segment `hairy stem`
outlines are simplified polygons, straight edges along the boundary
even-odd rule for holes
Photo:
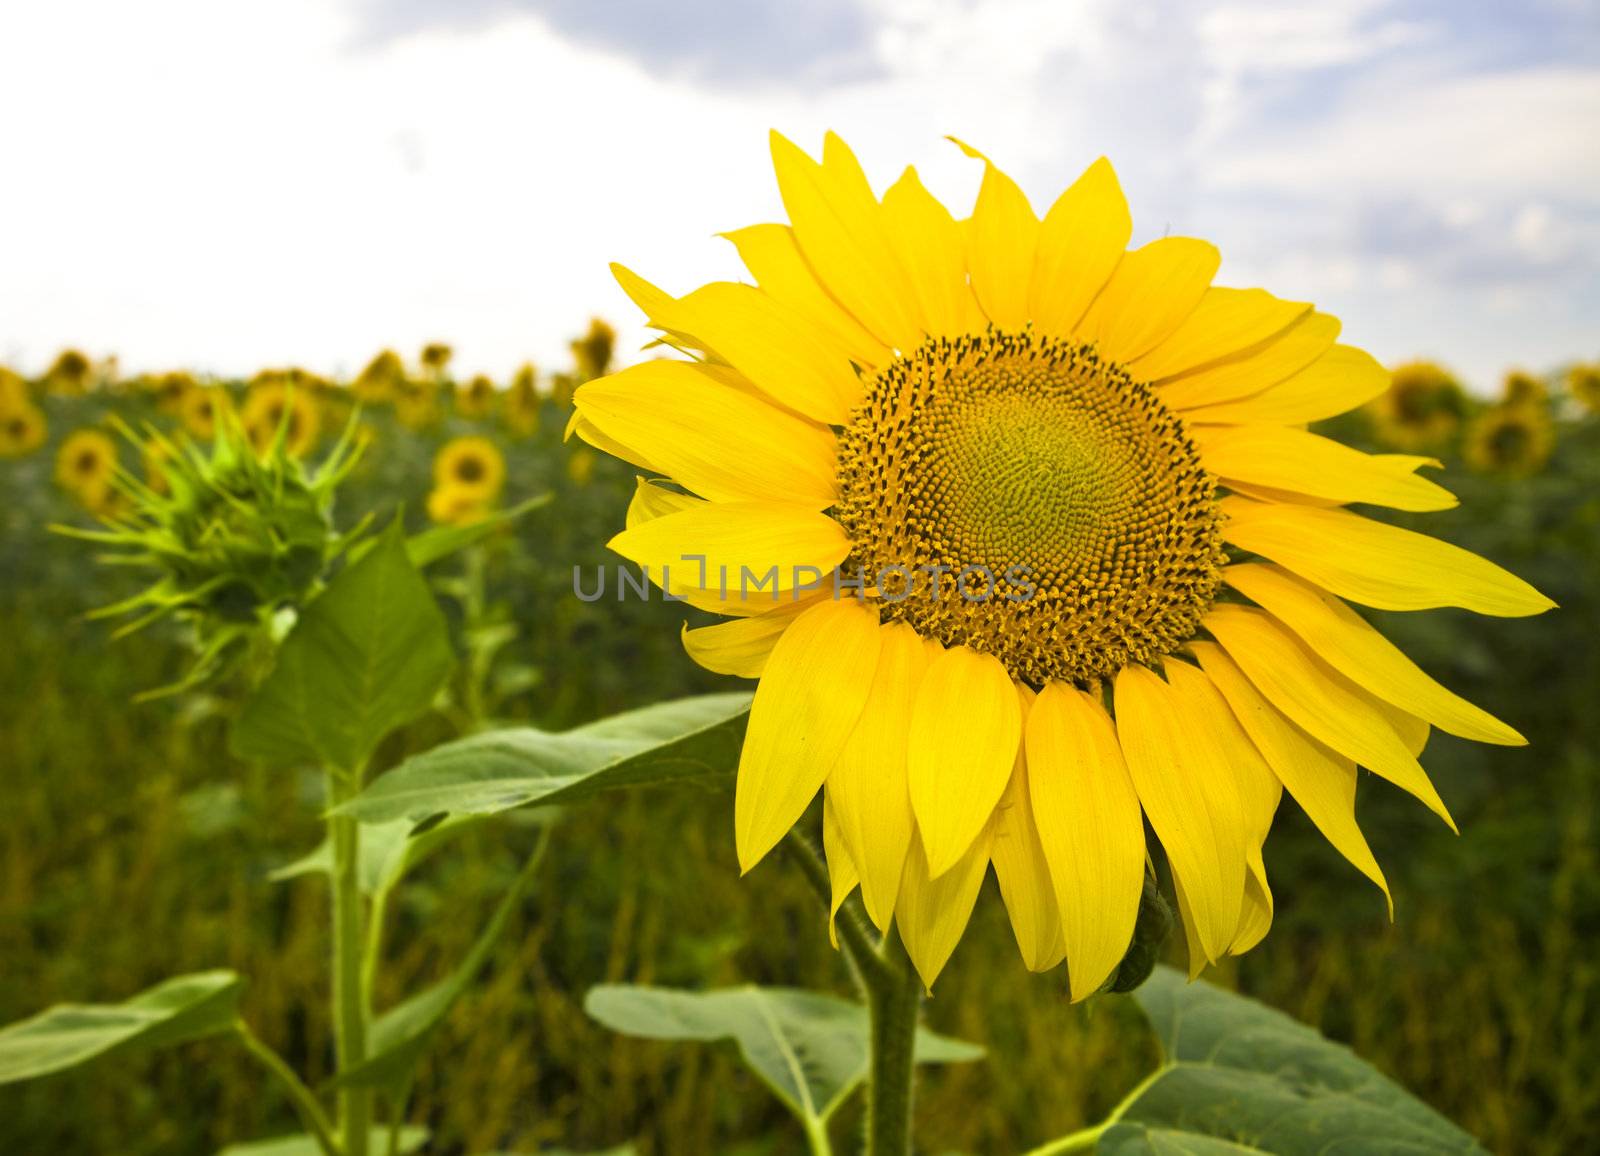
[[[914,1045],[924,988],[895,929],[891,926],[878,955],[885,972],[883,981],[869,988],[870,1041],[866,1156],[910,1156],[914,1091]]]
[[[329,814],[327,824],[333,851],[334,1018],[338,1074],[343,1075],[366,1060],[369,1012],[364,983],[365,934],[359,871],[360,827],[355,819],[330,812],[360,791],[361,771],[345,772],[330,768],[327,773]],[[338,1120],[345,1156],[367,1156],[372,1113],[371,1089],[341,1087],[338,1093]]]
[[[340,1156],[341,1148],[334,1134],[333,1127],[316,1098],[278,1053],[261,1041],[242,1020],[234,1025],[235,1034],[247,1051],[263,1065],[279,1082],[290,1097],[305,1126],[326,1156]]]

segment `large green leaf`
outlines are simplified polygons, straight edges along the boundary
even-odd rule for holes
[[[332,1081],[335,1086],[375,1086],[394,1093],[405,1086],[420,1055],[453,1003],[467,990],[482,967],[536,873],[548,841],[548,828],[540,831],[538,843],[465,958],[444,980],[406,1000],[379,1016],[371,1027],[369,1058]]]
[[[745,1061],[803,1122],[825,1121],[867,1074],[869,1055],[869,1019],[865,1007],[839,998],[796,989],[749,986],[703,992],[625,985],[601,985],[590,990],[584,1002],[586,1013],[609,1028],[627,1035],[666,1040],[736,1040]],[[916,1041],[916,1059],[928,1063],[971,1061],[983,1056],[982,1048],[919,1029]]]
[[[175,1044],[227,1031],[236,1020],[241,977],[230,971],[219,970],[172,978],[118,1004],[62,1004],[0,1030],[0,1084],[28,1080],[74,1067],[108,1053]]]
[[[736,769],[750,697],[746,692],[697,696],[653,705],[557,734],[527,727],[489,732],[445,744],[410,759],[369,786],[366,791],[339,809],[367,823],[422,818],[437,814],[488,814],[530,804],[568,802],[610,789],[731,774]]]
[[[307,1134],[294,1134],[258,1141],[230,1145],[221,1150],[216,1156],[324,1156],[316,1138]],[[401,1128],[395,1151],[402,1156],[419,1151],[426,1143],[430,1134],[427,1128],[413,1126],[405,1126]],[[389,1132],[387,1128],[373,1128],[369,1131],[368,1152],[385,1153],[389,1151]]]
[[[1278,1011],[1203,982],[1187,983],[1180,972],[1162,966],[1134,994],[1161,1040],[1165,1063],[1120,1110],[1098,1142],[1098,1156],[1144,1156],[1150,1154],[1321,1156],[1347,1153],[1464,1154],[1484,1151],[1468,1135],[1349,1051]]]
[[[388,732],[426,710],[455,663],[445,621],[427,585],[410,558],[397,520],[366,554],[339,573],[324,592],[308,606],[279,649],[274,670],[250,698],[233,728],[232,747],[238,756],[275,765],[315,762],[347,769],[360,765]]]

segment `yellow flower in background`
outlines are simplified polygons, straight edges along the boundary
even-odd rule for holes
[[[52,394],[74,396],[87,392],[91,383],[93,367],[88,357],[76,349],[62,350],[43,377],[43,391]]]
[[[570,342],[579,381],[587,381],[604,375],[609,369],[614,353],[616,337],[614,329],[602,319],[597,317],[591,319],[586,335]]]
[[[191,375],[178,371],[163,374],[158,377],[142,379],[154,403],[165,413],[179,416],[183,413],[188,396],[200,388]]]
[[[499,494],[505,479],[505,462],[497,446],[489,439],[477,435],[454,438],[442,447],[434,459],[433,472],[436,489],[450,489],[486,500],[492,499]]]
[[[1600,363],[1578,364],[1569,369],[1565,377],[1565,385],[1568,392],[1590,413],[1600,413]]]
[[[413,430],[426,428],[439,420],[440,410],[438,399],[439,387],[430,381],[408,379],[399,383],[394,400],[395,414],[402,424]]]
[[[1554,446],[1554,425],[1548,414],[1541,406],[1507,403],[1486,410],[1473,420],[1466,433],[1463,452],[1468,465],[1479,472],[1519,477],[1538,473],[1548,461]]]
[[[112,499],[114,479],[119,465],[116,444],[109,435],[99,429],[85,428],[69,433],[57,449],[55,475],[58,484],[92,510],[104,509]]]
[[[572,404],[574,393],[579,381],[575,374],[557,373],[552,375],[550,380],[552,401],[559,407],[564,409]]]
[[[957,945],[991,863],[1026,966],[1040,971],[1066,961],[1073,999],[1100,989],[1128,950],[1145,877],[1147,817],[1171,864],[1195,969],[1259,942],[1274,911],[1261,851],[1285,786],[1341,854],[1388,892],[1353,811],[1358,763],[1450,816],[1417,759],[1432,725],[1478,741],[1521,744],[1517,732],[1431,680],[1344,601],[1395,611],[1455,605],[1500,617],[1540,613],[1552,603],[1509,572],[1455,546],[1345,510],[1349,502],[1425,512],[1454,505],[1452,495],[1416,474],[1424,458],[1364,454],[1303,428],[1384,395],[1390,375],[1362,350],[1338,342],[1340,322],[1304,303],[1212,284],[1219,251],[1201,240],[1169,236],[1129,251],[1130,213],[1110,164],[1098,160],[1040,218],[1010,178],[988,162],[971,220],[959,221],[908,171],[879,199],[844,142],[829,133],[820,164],[777,134],[772,152],[790,224],[761,224],[729,234],[756,284],[712,283],[677,298],[618,266],[618,280],[668,342],[696,359],[650,361],[579,388],[573,431],[660,479],[642,484],[612,548],[724,623],[685,632],[688,652],[710,670],[759,679],[738,775],[734,834],[744,870],[758,862],[824,790],[824,837],[839,899],[857,885],[877,926],[894,924],[929,985]],[[856,589],[817,579],[838,567]]]
[[[450,484],[437,485],[428,495],[426,509],[430,520],[437,524],[457,526],[474,524],[483,520],[493,511],[495,496]]]
[[[240,411],[240,421],[253,448],[260,454],[266,454],[282,430],[284,452],[293,457],[303,456],[315,448],[321,431],[321,412],[315,397],[305,389],[296,388],[280,378],[258,375],[248,390]]]
[[[481,418],[491,413],[498,399],[498,393],[492,380],[484,375],[476,375],[455,392],[454,403],[456,412],[464,417]]]
[[[175,448],[172,443],[163,439],[151,438],[142,442],[140,447],[145,477],[145,484],[154,493],[165,496],[171,492],[171,484],[167,472],[167,468]]]
[[[1369,408],[1380,440],[1391,447],[1411,451],[1423,451],[1439,448],[1455,434],[1466,416],[1468,399],[1458,380],[1443,367],[1427,361],[1414,361],[1394,368],[1391,387],[1373,400]]]
[[[449,364],[453,357],[454,350],[449,344],[434,342],[424,346],[419,355],[419,360],[426,374],[431,380],[438,381],[443,379],[447,373]]]
[[[0,457],[13,458],[26,456],[38,450],[48,437],[48,424],[44,414],[38,407],[27,401],[17,403],[0,401]]]
[[[1530,373],[1520,370],[1514,370],[1507,373],[1502,383],[1501,401],[1507,405],[1541,405],[1548,401],[1549,392],[1544,382]]]
[[[506,424],[515,437],[528,437],[538,432],[540,420],[540,400],[537,388],[537,371],[531,363],[525,363],[516,372],[507,393],[504,410]]]
[[[358,400],[365,404],[372,404],[392,400],[405,378],[404,363],[394,350],[386,349],[379,352],[362,370],[351,383],[351,391]]]
[[[0,411],[32,404],[32,396],[25,379],[5,366],[0,366]]]
[[[216,387],[197,387],[185,392],[180,404],[178,415],[186,431],[197,440],[209,441],[214,437],[220,408],[227,405],[225,391]]]

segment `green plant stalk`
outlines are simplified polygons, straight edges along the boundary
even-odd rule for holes
[[[242,1020],[235,1025],[236,1035],[247,1051],[255,1058],[281,1083],[293,1102],[307,1129],[314,1138],[325,1156],[340,1156],[341,1148],[334,1134],[333,1126],[314,1095],[276,1052],[261,1041]]]
[[[1165,1074],[1166,1068],[1158,1067],[1131,1090],[1103,1121],[1029,1150],[1022,1156],[1069,1156],[1074,1153],[1093,1151],[1104,1133],[1114,1125],[1134,1103],[1138,1101],[1155,1081]]]
[[[884,966],[884,976],[869,986],[870,1046],[866,1156],[910,1156],[914,1099],[914,1058],[915,1040],[924,988],[893,926],[884,938],[878,956]]]
[[[333,992],[337,1069],[340,1076],[366,1059],[369,1010],[366,994],[364,923],[359,873],[360,827],[355,818],[329,813],[327,820],[329,837],[333,848],[333,917],[334,963]],[[345,1156],[367,1156],[369,1132],[372,1118],[372,1091],[366,1088],[341,1087],[338,1093],[338,1124]],[[329,812],[359,792],[362,776],[361,767],[348,772],[329,767],[326,774]]]

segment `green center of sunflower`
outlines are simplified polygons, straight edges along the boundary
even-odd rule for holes
[[[1000,659],[1014,676],[1034,685],[1060,679],[1086,684],[1174,650],[1193,635],[1218,585],[1223,559],[1213,485],[1179,422],[1151,390],[1083,344],[992,330],[987,335],[934,340],[877,374],[841,438],[837,518],[854,543],[849,567],[863,570],[884,619],[903,621],[948,645],[966,644]]]

